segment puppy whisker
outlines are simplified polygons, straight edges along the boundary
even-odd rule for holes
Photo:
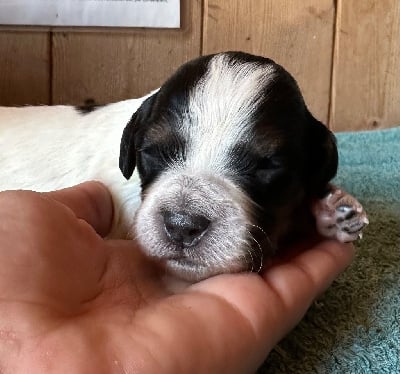
[[[256,249],[258,250],[259,254],[259,260],[260,264],[258,269],[257,272],[258,274],[262,269],[263,265],[263,261],[264,253],[261,245],[257,240],[251,233],[251,232],[247,230],[248,234],[250,239],[256,243]],[[249,254],[250,253],[252,261],[252,272],[254,269],[254,262],[255,264],[254,258],[250,250]],[[249,247],[252,249],[254,249],[253,245]]]
[[[253,272],[254,270],[254,258],[252,252],[252,248],[250,245],[246,247],[246,251],[250,257],[251,259],[251,267],[250,272]]]
[[[250,226],[257,229],[259,231],[267,238],[268,238],[268,236],[264,230],[259,226],[254,224],[248,223],[248,226]]]

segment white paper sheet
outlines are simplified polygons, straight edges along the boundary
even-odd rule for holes
[[[180,0],[0,0],[0,24],[7,25],[87,26],[132,27],[145,27],[180,28]]]

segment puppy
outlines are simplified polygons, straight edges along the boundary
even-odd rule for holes
[[[11,108],[0,108],[0,189],[29,189],[43,191],[65,187],[90,179],[100,180],[108,186],[114,199],[115,213],[112,237],[134,237],[147,255],[163,264],[168,274],[190,282],[196,281],[221,273],[260,270],[267,257],[272,255],[289,240],[309,231],[307,225],[324,236],[345,242],[357,239],[368,222],[365,212],[355,198],[329,184],[337,170],[338,158],[334,135],[311,115],[292,76],[280,66],[269,59],[238,52],[227,52],[198,58],[185,64],[156,91],[145,98],[125,101],[96,108],[89,112],[67,106]]]

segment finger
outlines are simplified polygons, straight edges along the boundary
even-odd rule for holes
[[[325,241],[299,254],[291,260],[276,265],[265,272],[262,277],[252,274],[226,275],[218,276],[197,284],[192,289],[219,298],[236,311],[235,324],[227,318],[220,319],[218,328],[222,331],[228,330],[232,332],[233,325],[240,336],[230,336],[230,341],[224,343],[232,345],[232,339],[236,339],[238,352],[247,351],[248,365],[252,364],[256,367],[279,340],[283,338],[302,318],[315,298],[329,286],[332,282],[350,263],[354,255],[354,249],[352,245],[346,245],[332,241]],[[247,338],[245,332],[247,326],[248,331]]]
[[[107,235],[111,228],[113,217],[113,205],[111,196],[107,188],[102,184],[98,182],[86,182],[79,185],[51,192],[47,192],[42,194],[63,204],[72,210],[77,217],[86,221],[95,229],[97,233],[103,236]]]
[[[323,292],[333,281],[351,262],[355,254],[355,250],[353,244],[345,244],[332,240],[326,240],[316,244],[311,248],[300,252],[293,257],[281,262],[276,263],[272,268],[266,270],[263,275],[264,280],[272,286],[284,297],[282,301],[289,309],[294,305],[298,305],[301,300],[305,300],[306,296],[311,301]]]

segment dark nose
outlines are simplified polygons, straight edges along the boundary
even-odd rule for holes
[[[201,239],[209,227],[210,220],[203,216],[191,214],[182,211],[176,212],[168,212],[163,212],[165,230],[169,239],[178,244],[188,247],[196,245]]]

